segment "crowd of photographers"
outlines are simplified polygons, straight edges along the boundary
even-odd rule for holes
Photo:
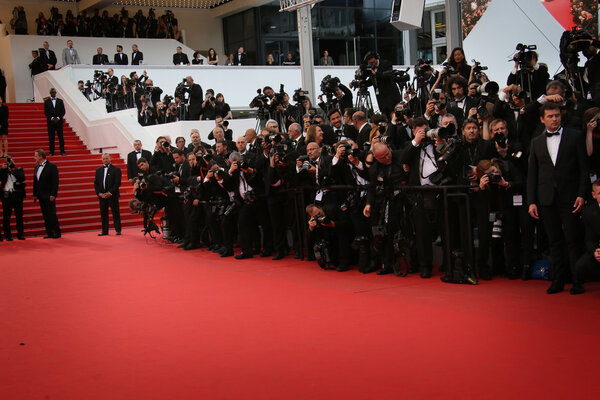
[[[374,85],[381,114],[372,115],[367,107],[352,108],[352,92],[335,78],[325,77],[321,86],[323,93],[321,108],[314,108],[302,89],[293,94],[296,105],[289,105],[289,94],[266,87],[249,104],[259,109],[259,118],[268,119],[264,128],[249,129],[235,141],[218,123],[207,138],[213,145],[202,142],[199,131],[192,131],[189,145],[182,136],[172,145],[169,138],[159,137],[154,154],[140,155],[127,168],[138,199],[132,206],[144,214],[146,231],[157,231],[153,218],[157,210],[165,208],[169,237],[187,250],[205,246],[224,257],[234,256],[234,242],[242,249],[234,258],[243,259],[258,255],[280,260],[293,250],[296,258],[316,259],[321,267],[344,271],[356,264],[360,272],[401,273],[401,265],[427,279],[433,275],[433,243],[445,243],[452,252],[444,253],[442,268],[453,273],[445,278],[452,282],[474,282],[498,275],[529,280],[534,263],[550,251],[553,263],[551,294],[562,290],[570,269],[574,295],[583,292],[584,272],[592,262],[600,262],[598,229],[585,217],[597,213],[600,201],[600,113],[598,41],[571,31],[560,54],[566,69],[551,81],[546,67],[539,63],[533,46],[519,45],[504,89],[488,81],[479,62],[468,66],[462,48],[455,49],[440,73],[426,62],[419,62],[413,83],[375,53],[368,53],[350,86],[358,90],[355,105],[361,105],[361,89]],[[584,68],[572,69],[573,59],[581,51],[588,60]],[[592,209],[584,214],[586,242],[581,240],[584,201]],[[458,196],[442,196],[442,187]],[[476,256],[468,257],[475,242]],[[473,238],[468,221],[476,228]],[[568,246],[568,256],[561,251]]]

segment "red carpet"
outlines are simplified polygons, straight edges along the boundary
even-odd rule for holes
[[[600,284],[590,283],[586,295],[572,296],[566,292],[551,296],[545,294],[547,282],[498,279],[474,287],[444,284],[437,278],[425,281],[414,275],[405,278],[320,270],[315,264],[287,258],[277,262],[258,258],[247,260],[222,259],[204,250],[185,252],[163,243],[144,239],[138,230],[127,229],[122,236],[95,237],[95,233],[69,233],[59,240],[28,239],[24,242],[1,243],[3,261],[0,270],[0,399],[412,399],[598,398],[600,390],[597,385],[600,325]]]
[[[93,185],[96,168],[102,165],[101,154],[92,154],[69,125],[65,123],[63,131],[66,155],[61,157],[58,141],[56,137],[56,156],[48,156],[49,160],[59,167],[59,194],[57,200],[57,212],[62,232],[99,230],[101,226],[98,201]],[[9,151],[17,166],[24,168],[27,180],[26,185],[26,197],[24,205],[24,227],[26,236],[37,236],[45,234],[43,219],[38,203],[33,203],[33,173],[35,164],[33,156],[35,150],[42,149],[49,153],[46,120],[43,109],[43,103],[9,103],[9,133],[8,137]],[[137,217],[129,215],[128,200],[133,198],[131,186],[127,181],[126,164],[117,154],[111,154],[112,163],[123,171],[120,203],[122,223],[124,227],[135,226]],[[16,221],[13,213],[12,222],[12,233],[16,236]],[[112,214],[109,222],[112,230]],[[0,206],[0,219],[3,212]]]
[[[543,2],[543,4],[546,8],[553,16],[566,30],[570,30],[575,24],[573,21],[573,16],[571,10],[571,4],[570,0],[553,0],[549,1]]]

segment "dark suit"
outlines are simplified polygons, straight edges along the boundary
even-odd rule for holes
[[[93,64],[96,65],[105,65],[109,64],[109,60],[107,55],[105,54],[97,54],[93,56]]]
[[[38,171],[42,164],[37,164],[34,170],[33,193],[34,197],[39,201],[40,207],[44,220],[47,235],[53,237],[60,237],[61,232],[56,211],[56,200],[59,184],[59,175],[58,168],[52,163],[46,160],[38,180]],[[55,197],[54,201],[50,201],[50,197]]]
[[[40,55],[40,57],[45,65],[51,64],[52,66],[53,67],[47,69],[51,70],[55,70],[57,62],[57,59],[55,54],[52,50],[48,50],[48,54],[46,54],[46,50],[41,50]]]
[[[137,166],[137,156],[135,150],[128,154],[127,159],[127,178],[130,179],[138,177],[139,168]],[[147,150],[141,150],[141,157],[145,158],[149,163],[152,157],[152,153]]]
[[[242,66],[247,65],[247,57],[246,53],[241,53],[243,54],[236,53],[234,56],[234,65],[238,65]]]
[[[529,166],[527,184],[527,200],[529,205],[536,204],[549,239],[552,259],[552,280],[561,283],[565,281],[569,263],[572,269],[580,255],[581,242],[580,235],[582,231],[579,216],[572,213],[574,204],[577,197],[584,197],[588,191],[589,181],[584,142],[581,132],[564,128],[560,138],[560,143],[556,160],[556,165],[553,164],[547,145],[547,136],[543,134],[536,137],[532,140],[529,158]],[[564,250],[566,243],[568,250],[568,258]]]
[[[510,73],[507,79],[507,86],[514,84],[520,84],[526,92],[530,94],[530,102],[535,100],[545,93],[547,84],[549,80],[549,76],[548,69],[545,65],[539,64],[539,69],[530,71],[526,70],[519,70],[516,74]],[[521,83],[521,73],[523,78]]]
[[[595,259],[594,254],[596,249],[600,248],[600,204],[594,199],[592,203],[585,208],[583,215],[583,222],[585,226],[585,243],[586,247],[585,252],[577,262],[575,266],[573,282],[583,284],[585,279],[585,274],[590,270],[595,268],[596,270],[600,267],[600,263]]]
[[[357,139],[356,141],[360,149],[363,147],[364,143],[369,141],[370,132],[372,128],[370,124],[367,122],[358,130]]]
[[[64,103],[60,98],[56,98],[54,106],[51,98],[44,101],[44,111],[47,119],[47,123],[49,142],[49,149],[50,155],[53,155],[55,148],[55,135],[58,136],[61,154],[65,152],[63,133],[63,120],[65,113]]]
[[[16,168],[12,175],[16,180],[13,184],[13,192],[3,192],[9,176],[9,169],[0,169],[0,196],[3,207],[3,215],[4,233],[7,238],[12,237],[10,225],[10,220],[13,209],[15,213],[17,232],[18,236],[22,236],[24,231],[23,218],[23,200],[25,197],[25,174],[23,168]]]
[[[532,102],[521,110],[515,119],[515,111],[508,102],[497,100],[493,109],[493,116],[496,118],[501,118],[505,120],[509,134],[508,138],[512,142],[517,142],[523,145],[524,150],[528,154],[530,146],[531,140],[540,125],[539,112],[536,106]]]
[[[349,139],[356,141],[358,134],[357,129],[352,125],[342,125],[341,129],[338,129],[332,126],[328,125],[322,125],[321,127],[323,131],[324,141],[325,144],[332,145],[336,143],[344,138]]]
[[[203,95],[203,90],[199,84],[194,83],[190,89],[189,108],[188,113],[189,111],[190,120],[199,120],[200,115],[202,111]]]
[[[102,233],[107,234],[109,229],[109,220],[108,211],[110,207],[113,216],[114,228],[118,234],[121,230],[121,223],[119,205],[119,188],[121,184],[121,170],[117,167],[111,164],[107,167],[103,166],[97,169],[95,174],[94,187],[99,200],[102,228]],[[105,198],[99,196],[102,193],[110,193],[112,196]],[[104,172],[107,168],[106,178],[104,180]]]
[[[128,65],[128,58],[127,54],[121,53],[116,53],[114,56],[114,64],[119,65]]]
[[[174,54],[173,55],[173,63],[174,65],[178,65],[182,64],[186,65],[190,63],[188,58],[187,54],[183,53],[176,53]]]
[[[143,53],[139,51],[138,51],[134,53],[133,52],[131,58],[132,60],[131,65],[140,65],[140,61],[144,60],[143,59]]]
[[[373,82],[377,100],[381,113],[389,118],[391,112],[393,111],[396,104],[401,101],[401,96],[397,86],[393,80],[391,73],[393,66],[388,60],[380,60]]]
[[[0,135],[8,135],[8,127],[9,111],[8,107],[4,104],[3,103],[1,107],[0,105]]]

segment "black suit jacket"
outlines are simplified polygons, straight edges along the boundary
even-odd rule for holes
[[[240,57],[239,53],[236,53],[234,56],[234,65],[247,65],[247,57],[246,53],[242,53]]]
[[[136,153],[137,152],[133,151],[128,154],[127,159],[127,178],[130,179],[137,177],[139,170],[137,166],[137,160]],[[145,150],[141,150],[141,157],[145,158],[149,162],[151,161],[152,155],[151,151]]]
[[[497,100],[493,109],[493,116],[496,118],[503,118],[506,122],[509,133],[509,141],[521,143],[524,147],[525,151],[528,152],[530,147],[531,139],[541,123],[539,117],[539,112],[536,106],[531,103],[525,107],[519,113],[518,117],[515,120],[515,114],[509,103],[503,101]]]
[[[17,181],[13,185],[13,195],[18,196],[21,198],[25,198],[25,188],[26,184],[25,179],[25,174],[23,168],[16,168],[13,174]],[[3,200],[2,192],[6,183],[8,179],[9,173],[9,169],[0,169],[0,196]]]
[[[369,137],[371,129],[372,129],[371,125],[367,122],[361,128],[358,132],[356,141],[359,146],[359,148],[362,148],[364,143],[369,141]]]
[[[189,114],[192,115],[201,113],[203,100],[203,92],[202,88],[198,83],[194,83],[190,89],[189,106]]]
[[[63,117],[64,119],[65,111],[64,104],[62,99],[56,98],[56,104],[54,107],[50,98],[47,98],[44,103],[44,112],[46,116],[48,124],[52,118],[59,118],[62,123]]]
[[[39,163],[34,169],[33,191],[34,197],[46,200],[52,196],[57,197],[59,184],[59,175],[58,168],[54,164],[47,160],[38,181],[37,172],[40,167]]]
[[[40,52],[40,56],[45,64],[50,64],[53,66],[52,67],[47,69],[52,70],[56,69],[57,59],[55,54],[53,50],[48,50],[50,56],[46,56],[46,52],[47,51],[43,50]]]
[[[525,79],[523,83],[524,85],[524,90],[531,93],[531,101],[535,100],[545,93],[546,87],[549,80],[549,76],[548,69],[544,64],[540,64],[538,69],[530,72],[523,71],[523,73],[528,74],[531,79],[531,87],[529,87],[529,79]],[[507,86],[514,84],[521,84],[520,80],[519,73],[516,74],[510,73],[507,79]]]
[[[585,237],[586,247],[587,251],[593,254],[597,248],[600,248],[600,204],[595,200],[584,209],[583,217],[583,221],[585,226]]]
[[[339,141],[338,136],[335,132],[336,128],[332,126],[328,125],[322,125],[321,127],[323,131],[325,144],[331,145]],[[342,125],[342,135],[347,138],[356,141],[358,134],[357,129],[352,125]]]
[[[180,65],[182,62],[185,66],[186,65],[190,63],[187,54],[183,53],[176,53],[174,54],[173,55],[173,64],[176,65]]]
[[[132,54],[131,61],[132,59],[131,65],[139,65],[141,60],[143,60],[143,53],[139,51],[137,52]]]
[[[123,53],[120,53],[121,57],[119,57],[119,53],[115,53],[114,58],[114,64],[119,65],[128,65],[128,58],[127,54]]]
[[[97,54],[93,56],[93,64],[96,65],[104,65],[109,64],[109,60],[107,55],[105,54]]]
[[[540,206],[549,206],[556,202],[559,206],[571,208],[577,197],[584,197],[588,191],[589,181],[587,161],[584,139],[580,131],[564,128],[561,137],[557,158],[556,165],[553,164],[547,146],[545,133],[532,139],[528,165],[527,194],[527,200],[529,204],[536,204]]]
[[[108,170],[105,181],[104,178],[104,166],[100,167],[96,170],[94,184],[95,191],[97,195],[108,192],[112,194],[113,197],[118,198],[120,194],[119,192],[119,188],[121,184],[121,176],[122,174],[120,168],[110,164]]]
[[[395,187],[400,186],[402,181],[406,178],[406,174],[403,168],[402,155],[400,151],[392,151],[392,161],[389,166],[382,164],[377,161],[373,164],[369,170],[369,178],[370,184],[367,196],[367,204],[374,205],[376,198],[376,188],[377,184],[383,182],[386,193],[387,192],[393,191]]]

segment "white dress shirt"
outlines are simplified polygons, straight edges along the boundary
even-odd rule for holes
[[[562,126],[557,132],[559,133],[559,134],[548,137],[547,135],[546,140],[547,148],[550,155],[552,161],[555,166],[556,162],[563,130]],[[553,133],[555,132],[550,132]]]
[[[41,164],[39,164],[39,167],[36,174],[38,180],[39,180],[41,175],[42,171],[46,164],[46,161],[45,161]]]

